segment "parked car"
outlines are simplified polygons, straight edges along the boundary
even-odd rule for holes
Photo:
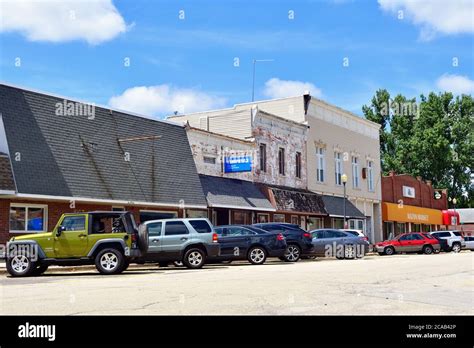
[[[474,251],[474,236],[464,236],[465,244],[464,250],[465,249],[469,250]]]
[[[62,215],[52,232],[29,234],[11,238],[7,245],[6,265],[8,273],[15,277],[39,275],[45,272],[50,265],[70,266],[94,264],[99,272],[103,274],[117,274],[126,270],[131,261],[145,253],[148,248],[148,237],[146,231],[137,229],[133,216],[130,212],[122,212],[98,211],[94,212],[69,213]]]
[[[339,259],[349,258],[351,259],[364,257],[369,250],[369,242],[359,235],[355,235],[349,232],[335,229],[317,229],[310,232],[312,236],[312,244],[314,245],[315,251],[317,256],[330,257],[335,257]]]
[[[430,232],[430,234],[437,237],[441,239],[445,239],[447,242],[450,249],[450,251],[457,252],[455,253],[460,252],[462,248],[466,246],[465,241],[460,231],[432,231],[434,232]]]
[[[312,243],[312,238],[310,233],[300,228],[299,225],[286,223],[259,223],[251,225],[269,232],[275,232],[280,233],[286,238],[287,247],[284,256],[280,257],[281,260],[288,262],[296,262],[303,256],[315,256],[314,247]]]
[[[157,262],[163,265],[173,262],[180,261],[187,267],[193,269],[201,268],[205,264],[207,257],[214,257],[220,255],[220,247],[218,243],[218,238],[211,223],[208,219],[199,218],[151,220],[145,222],[140,225],[140,230],[146,230],[150,244],[146,253],[137,262]]]
[[[405,252],[405,253],[414,252],[421,252],[427,254],[431,254],[436,251],[440,251],[440,245],[437,239],[427,233],[422,233],[415,232],[411,233],[405,233],[398,236],[391,240],[376,243],[376,248],[377,252],[381,255],[392,255],[396,253]]]
[[[341,229],[341,231],[347,232],[355,236],[357,236],[366,241],[368,241],[369,240],[367,236],[364,234],[362,230],[352,229]]]
[[[451,252],[451,248],[449,247],[448,242],[446,239],[441,238],[436,235],[431,235],[431,234],[429,235],[437,239],[440,245],[440,251],[447,252]]]
[[[215,231],[218,235],[218,239],[221,251],[219,256],[207,258],[209,262],[218,261],[247,260],[251,263],[256,265],[265,263],[267,257],[283,257],[287,248],[287,244],[284,236],[280,233],[269,232],[253,226],[239,225],[216,226]]]

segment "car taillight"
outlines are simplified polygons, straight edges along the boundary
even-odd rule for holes
[[[284,236],[280,233],[277,235],[277,241],[281,241],[285,240]]]
[[[361,237],[362,240],[367,241],[369,240],[367,236],[363,236],[365,237]]]
[[[307,238],[311,238],[311,234],[307,232],[306,232],[302,235]]]
[[[218,241],[218,235],[215,233],[213,233],[212,240],[212,242],[217,243]]]
[[[137,242],[138,236],[137,238],[137,234],[132,234],[131,237],[131,241],[133,242]]]

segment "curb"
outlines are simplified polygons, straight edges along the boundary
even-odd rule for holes
[[[52,266],[45,272],[50,273],[56,273],[75,272],[96,271],[98,275],[99,274],[95,266],[91,265],[86,265],[82,266]],[[143,265],[130,265],[128,269],[127,268],[128,271],[133,270],[146,270],[151,268],[147,267],[143,268]],[[3,264],[0,267],[0,275],[7,274],[8,274],[8,272]]]

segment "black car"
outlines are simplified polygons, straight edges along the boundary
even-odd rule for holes
[[[286,240],[288,246],[284,256],[279,259],[289,262],[296,262],[303,256],[315,256],[315,250],[312,241],[312,237],[310,233],[300,228],[298,224],[282,223],[258,223],[251,226],[263,229],[269,232],[275,232],[282,233]]]
[[[252,226],[240,225],[226,225],[224,226],[218,226],[214,229],[218,236],[218,242],[220,246],[220,255],[215,257],[208,257],[207,262],[242,260],[247,260],[253,264],[263,264],[267,257],[283,257],[287,246],[284,236],[280,233],[271,233],[261,229]]]

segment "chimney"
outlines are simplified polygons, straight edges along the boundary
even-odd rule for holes
[[[305,91],[303,95],[304,101],[304,110],[306,116],[308,110],[310,99],[311,101],[311,96],[309,91]]]

